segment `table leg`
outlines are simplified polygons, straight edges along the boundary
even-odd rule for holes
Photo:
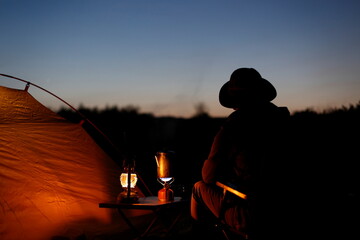
[[[118,211],[120,215],[121,215],[124,220],[133,231],[137,234],[138,234],[138,230],[136,228],[126,216],[121,210],[122,209],[118,208]]]
[[[176,217],[171,224],[168,229],[168,232],[172,232],[171,231],[176,224],[180,218],[185,209],[185,208],[181,209],[180,209],[179,213]]]
[[[134,232],[138,237],[134,239],[140,239],[144,238],[149,234],[151,229],[152,229],[156,222],[161,220],[162,224],[165,229],[165,234],[168,235],[172,230],[181,217],[183,212],[186,207],[181,208],[175,210],[177,213],[175,217],[170,222],[168,218],[164,215],[169,208],[159,207],[155,209],[152,209],[154,216],[153,218],[147,227],[145,231],[141,232],[137,229],[131,221],[126,215],[119,207],[118,210],[119,213],[126,223]]]

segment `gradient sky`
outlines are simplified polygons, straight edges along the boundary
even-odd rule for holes
[[[254,67],[277,88],[278,96],[273,102],[278,105],[287,106],[291,112],[308,108],[319,110],[356,104],[360,101],[360,0],[304,0],[298,1],[284,0],[280,1],[234,0],[0,0],[0,72],[30,81],[54,93],[75,107],[81,104],[87,107],[124,106],[133,105],[139,107],[141,112],[148,112],[158,116],[192,116],[198,103],[204,103],[211,116],[226,116],[232,111],[222,107],[218,102],[218,92],[234,70],[240,67]],[[47,107],[58,108],[61,104],[50,96],[40,93],[32,86],[29,92]],[[0,76],[0,86],[23,88],[25,84]]]

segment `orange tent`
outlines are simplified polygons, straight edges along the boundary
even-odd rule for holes
[[[120,190],[119,178],[120,168],[94,141],[79,124],[71,123],[42,105],[25,90],[12,89],[0,86],[0,239],[6,240],[19,239],[36,240],[51,239],[57,236],[73,239],[84,234],[88,240],[101,233],[103,229],[112,225],[114,211],[99,208],[98,203],[103,202],[113,201],[116,197]]]

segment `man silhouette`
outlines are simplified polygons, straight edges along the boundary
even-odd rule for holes
[[[278,172],[282,159],[279,155],[284,137],[286,123],[290,115],[287,107],[279,107],[270,102],[276,97],[277,93],[273,85],[265,79],[253,68],[239,68],[233,72],[230,78],[221,88],[219,94],[219,101],[222,106],[234,109],[225,122],[215,137],[209,154],[202,167],[202,180],[194,184],[191,202],[191,214],[192,218],[201,222],[213,219],[219,220],[247,238],[254,239],[263,239],[261,235],[266,232],[267,237],[272,232],[276,231],[268,221],[274,222],[274,217],[277,213],[275,201],[281,192],[280,187],[282,180]],[[231,195],[224,198],[223,190],[215,185],[215,181],[228,182],[237,186],[239,191],[248,195],[247,201]]]

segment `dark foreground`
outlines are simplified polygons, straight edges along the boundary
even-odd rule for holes
[[[286,240],[300,239],[313,240],[329,239],[348,240],[352,240],[359,239],[359,232],[358,232],[360,221],[358,217],[360,213],[358,205],[360,201],[360,196],[349,194],[344,198],[334,195],[323,196],[320,198],[315,198],[311,199],[307,202],[294,202],[293,209],[288,209],[293,213],[291,219],[286,219],[287,226],[279,226],[279,231],[286,232]],[[170,233],[166,233],[165,227],[170,222],[160,222],[149,232],[148,236],[140,239],[149,240],[191,240],[195,239],[218,240],[226,240],[220,230],[212,226],[199,229],[191,217],[189,211],[184,211],[181,215],[181,217]],[[138,234],[126,227],[124,231],[112,234],[98,236],[93,239],[100,240],[127,240],[138,239]],[[151,214],[138,217],[136,226],[140,232],[146,229],[147,225],[152,218]],[[276,239],[274,240],[284,239],[277,236],[269,236],[269,239]],[[232,236],[231,240],[241,240],[241,238]],[[76,240],[89,240],[86,238],[80,238]]]
[[[327,239],[352,240],[359,239],[358,227],[360,222],[358,218],[360,212],[358,205],[360,199],[359,196],[349,195],[343,202],[339,197],[335,203],[334,196],[326,196],[320,199],[313,199],[307,203],[296,202],[293,209],[288,209],[293,212],[291,219],[285,220],[288,222],[286,226],[279,226],[279,231],[286,232],[286,238],[280,238],[277,236],[269,236],[269,239],[273,239],[278,240],[283,239],[290,240],[297,239],[316,240]],[[195,239],[218,240],[227,240],[220,230],[212,226],[199,228],[191,217],[190,212],[186,210],[181,215],[180,219],[170,232],[166,232],[165,226],[169,226],[170,219],[163,222],[159,221],[146,237],[140,238],[146,240],[191,240]],[[137,233],[128,228],[125,222],[123,222],[119,216],[123,229],[118,232],[98,235],[91,239],[100,240],[126,240],[139,239]],[[144,231],[152,219],[152,213],[146,215],[137,217],[133,220],[139,232]],[[241,237],[231,236],[235,240],[241,240]],[[89,240],[85,237],[83,238],[78,238],[75,240]]]

